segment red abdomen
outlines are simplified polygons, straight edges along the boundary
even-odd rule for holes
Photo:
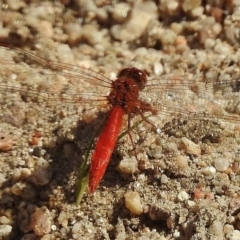
[[[118,137],[122,124],[123,116],[125,113],[123,109],[119,106],[114,106],[111,110],[106,124],[96,144],[95,150],[92,156],[90,169],[89,190],[90,193],[94,192],[94,191],[99,184],[105,172]]]

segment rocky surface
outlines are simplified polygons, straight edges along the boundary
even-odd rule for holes
[[[240,130],[238,121],[231,121],[231,117],[201,119],[201,113],[196,120],[178,119],[175,114],[154,116],[150,119],[161,129],[157,132],[146,122],[141,123],[133,132],[133,140],[136,144],[137,163],[132,149],[131,142],[126,135],[119,140],[104,178],[94,194],[86,194],[78,207],[74,204],[77,176],[79,167],[93,134],[107,114],[98,112],[102,109],[91,106],[74,106],[64,101],[58,105],[43,107],[46,97],[26,95],[25,87],[33,86],[40,90],[47,89],[50,84],[54,92],[60,91],[63,84],[73,84],[75,90],[81,90],[90,86],[75,86],[73,79],[65,79],[63,75],[53,79],[43,79],[43,69],[32,68],[24,57],[15,60],[16,64],[7,64],[7,59],[11,57],[10,51],[3,50],[0,57],[0,187],[0,239],[42,240],[53,239],[140,239],[228,239],[233,240],[240,239],[240,202],[239,189],[240,185],[239,154]],[[0,3],[0,41],[11,43],[45,58],[92,69],[114,79],[121,68],[134,66],[146,71],[155,79],[179,79],[180,83],[188,79],[201,82],[238,80],[240,69],[240,54],[239,50],[240,34],[239,26],[240,18],[240,1],[183,0],[147,1],[140,0],[118,1],[99,0],[23,1],[6,0]],[[208,102],[208,111],[232,114],[238,119],[239,112],[239,83],[221,90],[229,93],[227,97],[218,97],[217,103],[228,102],[224,109],[214,109],[215,95],[208,99],[197,100],[193,98],[195,89],[191,89],[192,94],[184,96],[184,104],[191,109]],[[7,77],[10,90],[11,82],[26,76],[30,76],[24,84],[19,86],[23,93],[6,93],[1,84]],[[169,98],[175,97],[169,94]]]

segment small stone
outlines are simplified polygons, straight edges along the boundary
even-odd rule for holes
[[[82,226],[81,222],[77,222],[73,225],[72,229],[72,233],[75,234],[80,232],[82,227]]]
[[[204,47],[207,49],[209,49],[213,48],[215,44],[215,40],[211,38],[207,38],[204,43]]]
[[[84,25],[83,30],[83,38],[88,41],[91,45],[94,45],[102,42],[103,40],[103,34],[99,29],[98,30],[96,26],[89,24],[90,25],[86,25],[88,24]]]
[[[188,200],[189,196],[185,191],[181,191],[177,196],[178,201],[182,202],[183,201]]]
[[[201,0],[183,0],[182,7],[182,8],[184,12],[189,12],[193,10],[195,8],[201,5]]]
[[[12,149],[14,143],[13,139],[9,137],[10,138],[6,138],[0,139],[0,150],[4,151],[8,151]]]
[[[30,179],[34,184],[42,186],[48,184],[52,177],[52,172],[50,168],[48,167],[37,167],[32,174],[30,178]]]
[[[114,25],[111,29],[111,33],[115,39],[122,41],[133,41],[140,37],[144,32],[149,24],[150,20],[157,19],[157,8],[156,6],[153,2],[149,1],[140,2],[142,1],[136,1],[135,5],[132,9],[132,11],[128,20],[123,23],[125,24]]]
[[[223,239],[224,234],[223,230],[223,226],[222,222],[221,222],[217,220],[215,220],[210,226],[208,230],[209,233],[214,236],[218,237],[218,239]]]
[[[233,230],[232,234],[230,235],[228,239],[231,240],[236,240],[240,239],[240,231],[238,230]]]
[[[133,214],[139,215],[143,212],[143,208],[140,200],[140,196],[138,192],[129,191],[124,195],[125,199],[125,204],[127,209]]]
[[[51,226],[50,213],[46,206],[45,208],[44,206],[40,208],[37,208],[35,212],[31,215],[31,221],[30,225],[31,225],[33,230],[37,236],[42,236],[50,232],[51,230]]]
[[[1,216],[0,219],[0,224],[10,224],[11,222],[11,220],[5,216]]]
[[[15,182],[16,181],[20,178],[21,174],[21,169],[19,168],[15,168],[13,171],[12,178]]]
[[[214,47],[214,51],[218,54],[222,54],[226,56],[228,56],[232,54],[233,54],[233,50],[232,45],[231,47],[228,43],[224,42],[218,42]]]
[[[196,144],[190,140],[185,137],[182,137],[181,147],[184,151],[186,153],[190,154],[197,155],[197,156],[201,154],[201,150],[199,145]]]
[[[0,234],[3,238],[3,236],[8,236],[11,232],[12,230],[12,226],[8,225],[0,225]]]
[[[227,224],[224,226],[224,233],[225,235],[229,235],[233,232],[234,228],[233,225]]]
[[[21,177],[25,179],[28,178],[31,174],[31,173],[30,169],[26,168],[22,168],[21,171]]]
[[[16,182],[11,188],[11,192],[15,195],[20,196],[22,195],[26,187],[26,183],[24,182]]]
[[[178,231],[175,231],[173,234],[174,239],[175,238],[179,238],[181,235],[182,234]]]
[[[188,159],[187,157],[182,155],[179,155],[174,158],[175,162],[175,165],[178,171],[181,172],[187,173],[189,169],[188,163]]]
[[[128,159],[124,159],[119,163],[118,168],[121,173],[128,174],[132,174],[136,172],[138,168],[138,163],[136,159],[135,158],[132,158]]]
[[[212,167],[214,166],[211,166],[203,168],[202,172],[207,176],[209,176],[213,177],[216,173],[216,168]]]
[[[192,207],[196,205],[197,204],[193,201],[189,200],[186,202],[187,207],[191,208]]]
[[[115,21],[119,23],[124,21],[128,15],[130,10],[130,5],[126,3],[117,3],[114,8],[112,13],[112,17]]]
[[[161,182],[162,184],[166,184],[168,181],[168,177],[164,174],[162,174],[161,178]]]
[[[203,14],[204,10],[205,9],[201,6],[199,6],[195,8],[191,11],[191,16],[194,17],[199,17]]]
[[[82,33],[82,28],[80,24],[76,23],[69,23],[64,26],[65,31],[68,33],[68,40],[67,40],[70,45],[72,45],[76,44],[81,40],[83,32]]]
[[[229,167],[229,163],[227,159],[225,158],[219,158],[217,159],[216,159],[214,164],[216,169],[216,170],[221,172],[226,171]]]

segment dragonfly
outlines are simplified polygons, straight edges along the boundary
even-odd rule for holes
[[[207,81],[202,81],[188,77],[182,77],[171,74],[154,78],[149,77],[144,71],[134,67],[129,67],[122,69],[114,80],[107,77],[103,74],[88,68],[43,58],[34,53],[6,43],[0,43],[0,68],[1,72],[0,85],[0,105],[15,106],[18,110],[22,104],[16,103],[15,94],[20,94],[21,100],[32,99],[47,109],[51,109],[55,106],[60,106],[68,104],[72,106],[82,106],[87,105],[88,109],[92,107],[100,108],[106,105],[109,110],[109,115],[105,126],[96,143],[95,149],[92,155],[90,165],[88,192],[93,193],[98,186],[103,177],[109,162],[124,121],[124,115],[127,115],[127,132],[133,145],[133,140],[130,131],[133,124],[131,123],[133,118],[138,115],[146,122],[154,125],[146,116],[146,112],[159,117],[160,123],[162,120],[162,125],[174,118],[180,118],[189,120],[214,119],[227,123],[238,124],[240,119],[239,115],[233,112],[228,113],[228,106],[234,99],[238,99],[239,95],[238,88],[239,84],[239,80],[228,80],[222,81],[211,79]],[[19,116],[18,120],[12,119],[9,120],[6,107],[2,109],[1,119],[8,119],[9,122],[16,125],[21,125],[26,117],[26,114],[31,116],[28,111],[24,111],[23,117]]]

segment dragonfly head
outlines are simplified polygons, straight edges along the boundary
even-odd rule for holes
[[[142,71],[134,67],[130,68],[125,68],[120,71],[118,75],[118,78],[123,77],[131,78],[132,79],[136,82],[140,89],[141,91],[144,88],[147,81],[147,77],[146,73],[145,73]]]

